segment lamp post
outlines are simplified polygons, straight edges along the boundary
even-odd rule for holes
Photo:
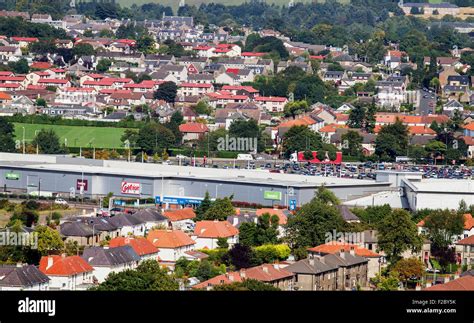
[[[25,154],[25,128],[26,127],[22,126],[23,130],[23,141],[22,139],[23,145],[22,143],[23,149],[23,154]]]
[[[39,152],[39,144],[37,139],[36,141],[36,153],[38,156]],[[37,132],[39,132],[39,130],[35,130],[35,139],[37,135]]]

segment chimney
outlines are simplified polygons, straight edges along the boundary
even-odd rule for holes
[[[444,277],[444,283],[448,283],[450,281],[450,277],[449,276],[445,276],[447,277]]]
[[[280,268],[278,264],[276,263],[273,264],[274,269],[279,270]]]
[[[344,259],[345,259],[345,254],[344,250],[341,250],[340,255],[341,258]]]
[[[268,271],[268,267],[264,265],[263,264],[262,268],[265,273],[266,273],[270,272]]]
[[[52,256],[48,256],[47,261],[47,265],[46,270],[47,270],[53,266],[54,262],[53,258]]]
[[[351,246],[350,249],[350,254],[353,256],[355,256],[355,250],[354,246]]]
[[[231,275],[228,275],[229,280],[233,282],[234,281],[234,277],[233,274],[229,274]]]
[[[233,218],[233,224],[232,222],[233,226],[237,226],[238,224],[238,219],[235,215]]]
[[[240,275],[242,278],[246,278],[246,270],[245,269],[241,269],[240,274]]]
[[[314,266],[314,255],[310,254],[308,258],[309,262],[310,265],[313,266]]]
[[[66,253],[62,253],[61,256],[62,258],[66,258]]]
[[[16,267],[20,267],[19,268],[23,267],[23,264],[20,262],[19,261],[16,265]]]

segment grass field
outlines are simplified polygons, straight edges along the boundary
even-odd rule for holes
[[[34,124],[28,124],[14,123],[15,127],[16,140],[23,140],[23,127],[25,127],[25,140],[27,143],[32,141],[35,136],[35,131],[38,131],[42,129],[53,129],[60,138],[61,143],[65,143],[69,147],[84,147],[107,148],[121,148],[122,144],[120,139],[126,128],[91,127],[54,125]]]

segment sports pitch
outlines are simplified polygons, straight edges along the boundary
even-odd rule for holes
[[[27,144],[35,138],[35,132],[39,132],[42,129],[53,129],[60,138],[60,142],[68,147],[78,147],[113,148],[119,148],[123,147],[120,139],[126,128],[97,127],[75,126],[52,125],[42,124],[32,124],[14,123],[16,140],[23,141],[23,130],[25,133],[25,140]]]

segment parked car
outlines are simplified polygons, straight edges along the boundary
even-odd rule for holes
[[[54,202],[55,204],[62,205],[66,205],[67,207],[68,203],[66,200],[65,200],[61,198],[56,198]]]

